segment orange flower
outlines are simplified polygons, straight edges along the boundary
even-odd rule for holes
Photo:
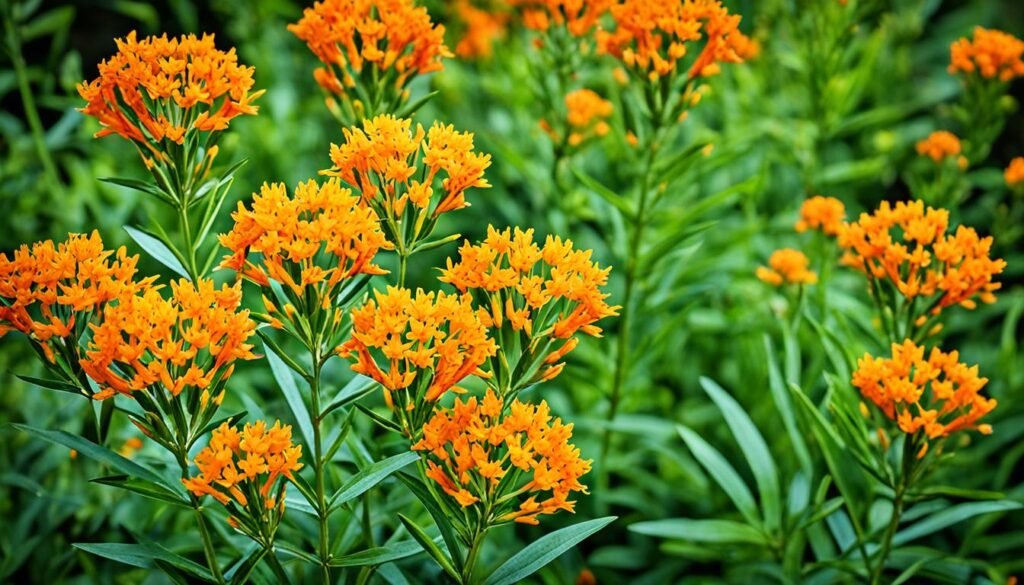
[[[974,28],[972,39],[962,38],[951,44],[951,61],[948,69],[951,74],[962,73],[969,75],[976,73],[986,79],[998,78],[1001,82],[1007,82],[1024,74],[1024,62],[1021,57],[1024,53],[1024,42],[1005,32],[979,27]]]
[[[613,0],[510,0],[511,5],[522,10],[523,24],[528,28],[543,32],[548,30],[552,25],[563,26],[574,36],[583,36],[589,34],[599,23],[600,19],[614,2]]]
[[[163,299],[157,287],[149,288],[136,295],[122,298],[118,303],[105,306],[100,323],[91,325],[93,335],[82,367],[101,389],[93,398],[101,400],[120,394],[137,398],[134,393],[160,387],[172,398],[187,390],[201,392],[200,409],[205,411],[212,397],[215,406],[220,404],[224,383],[232,375],[234,360],[255,358],[246,340],[254,333],[255,325],[249,319],[247,310],[239,310],[242,298],[240,285],[224,286],[218,291],[211,280],[201,280],[196,284],[183,279],[172,283],[171,299]]]
[[[506,326],[524,336],[524,356],[536,364],[547,363],[549,367],[537,373],[538,380],[498,380],[499,388],[507,389],[510,383],[529,383],[553,377],[562,369],[556,362],[577,344],[572,338],[578,331],[598,337],[602,330],[594,324],[602,318],[616,315],[619,307],[609,306],[605,300],[609,296],[600,289],[607,284],[610,268],[602,268],[591,260],[591,251],[575,250],[571,241],[548,235],[543,248],[534,243],[533,230],[507,229],[500,231],[489,225],[487,238],[475,247],[466,241],[460,250],[460,260],[456,264],[449,258],[439,280],[453,285],[461,292],[472,292],[478,303],[488,308],[485,319],[488,326],[498,329]],[[503,353],[512,349],[502,347],[503,359],[514,367],[517,361]],[[559,350],[550,347],[554,339],[565,339]],[[500,371],[499,378],[508,372]]]
[[[455,54],[461,58],[467,59],[482,58],[486,59],[492,56],[494,43],[504,38],[506,34],[508,15],[503,13],[485,10],[474,6],[470,0],[457,0],[455,7],[455,14],[463,24],[464,30],[462,37],[456,45]]]
[[[489,389],[481,402],[474,397],[465,402],[456,399],[453,408],[439,408],[423,427],[422,438],[411,448],[422,453],[427,462],[427,475],[464,508],[479,506],[491,512],[488,518],[484,512],[470,515],[491,525],[513,521],[528,524],[538,524],[538,516],[564,510],[573,513],[575,502],[568,499],[573,492],[588,493],[580,478],[591,469],[591,461],[581,459],[579,450],[570,443],[573,425],[564,425],[559,418],[552,420],[546,401],[537,406],[514,400],[506,412],[504,401]]]
[[[919,155],[929,157],[936,163],[941,163],[946,159],[955,157],[959,166],[964,170],[967,166],[967,159],[961,155],[962,149],[961,143],[958,137],[950,132],[941,130],[933,132],[927,137],[917,142],[916,149]]]
[[[434,403],[447,391],[462,392],[456,384],[477,371],[487,358],[495,354],[496,348],[469,297],[418,290],[414,296],[408,289],[389,286],[385,292],[376,291],[375,298],[352,312],[352,334],[350,339],[338,348],[339,355],[353,359],[353,371],[368,376],[382,385],[389,406],[395,407],[394,393],[399,392],[397,413],[402,417],[412,417],[403,429],[410,434],[423,423],[415,418],[428,412],[420,408],[424,401]]]
[[[801,206],[800,218],[795,225],[795,230],[802,233],[810,229],[819,230],[828,235],[833,236],[837,234],[845,219],[845,206],[839,199],[819,195],[806,199]]]
[[[233,525],[255,539],[272,535],[284,512],[286,483],[277,481],[282,477],[292,479],[293,473],[301,469],[302,446],[292,443],[291,427],[277,421],[269,429],[263,420],[245,424],[241,431],[225,422],[213,431],[208,446],[197,454],[194,461],[199,471],[199,475],[181,480],[186,488],[198,498],[209,494],[232,512]]]
[[[214,36],[209,34],[198,37],[191,35],[170,39],[165,35],[137,40],[134,30],[124,39],[115,40],[119,52],[99,65],[99,77],[91,82],[78,84],[78,93],[89,103],[79,111],[97,119],[103,127],[96,137],[117,133],[125,138],[152,148],[148,143],[166,140],[184,145],[186,134],[193,132],[212,132],[226,129],[232,119],[240,115],[255,115],[258,108],[252,104],[264,91],[252,92],[254,68],[238,64],[234,48],[224,52],[214,47]]]
[[[1004,178],[1008,187],[1014,189],[1024,184],[1024,157],[1015,157],[1010,163],[1004,171]]]
[[[380,229],[379,223],[373,212],[359,203],[359,197],[333,179],[321,184],[311,180],[297,185],[293,197],[289,197],[283,184],[264,184],[247,210],[241,201],[232,216],[235,223],[230,232],[220,236],[220,243],[231,251],[221,265],[267,288],[271,279],[281,283],[297,302],[304,302],[308,290],[318,304],[307,309],[327,308],[334,300],[342,283],[357,274],[382,274],[387,273],[372,262],[379,250],[391,248]],[[268,302],[268,308],[272,314],[277,310]]]
[[[444,41],[445,26],[433,24],[425,7],[418,7],[413,0],[323,0],[304,10],[302,19],[287,28],[307,44],[310,49],[325,66],[316,70],[314,77],[323,88],[333,94],[344,94],[358,83],[356,79],[363,76],[364,85],[369,92],[380,73],[387,75],[394,88],[400,89],[414,76],[442,70],[442,58],[452,56]]]
[[[773,252],[769,259],[769,267],[762,266],[757,268],[756,275],[759,279],[774,286],[780,286],[785,283],[794,284],[815,284],[818,279],[816,274],[808,269],[809,261],[805,254],[798,250],[786,248]]]
[[[984,434],[990,434],[992,430],[989,424],[978,424],[979,420],[997,406],[996,399],[987,399],[979,393],[988,380],[978,375],[978,365],[969,367],[959,362],[958,351],[946,353],[935,347],[924,359],[925,349],[906,339],[902,344],[892,343],[892,358],[875,358],[866,353],[858,362],[858,367],[852,378],[852,384],[868,399],[881,409],[887,418],[896,421],[902,431],[909,434],[922,432],[926,440],[944,437],[959,430],[975,429]]]
[[[565,103],[567,111],[567,121],[570,131],[567,141],[572,146],[578,146],[591,137],[602,137],[608,134],[610,129],[606,119],[611,116],[613,109],[612,103],[591,90],[587,89],[578,89],[566,94]]]
[[[690,79],[715,74],[720,70],[720,63],[739,63],[756,55],[757,45],[737,29],[741,16],[730,14],[719,0],[624,0],[609,8],[615,27],[610,31],[597,31],[598,50],[620,59],[628,67],[654,79],[675,72],[679,61],[684,59],[694,44],[704,41],[704,48],[693,59],[687,75]]]
[[[78,347],[75,343],[85,328],[107,303],[138,293],[151,285],[153,278],[146,278],[136,282],[138,256],[128,256],[124,247],[119,248],[116,253],[105,250],[98,232],[94,231],[90,235],[70,234],[67,240],[56,245],[50,240],[35,243],[30,247],[24,244],[10,256],[0,253],[0,337],[9,330],[17,330],[27,335],[40,346],[51,362],[55,360],[54,348],[60,352],[60,347]],[[70,344],[57,346],[56,341],[67,338]]]
[[[380,202],[385,212],[391,212],[395,217],[402,214],[408,202],[425,212],[431,207],[436,179],[445,174],[440,182],[442,195],[433,206],[432,216],[466,207],[465,191],[470,188],[486,188],[491,186],[483,176],[490,163],[490,155],[473,152],[473,133],[455,131],[453,127],[436,123],[426,132],[418,125],[415,134],[411,132],[411,121],[385,114],[363,122],[363,128],[343,129],[345,142],[340,145],[332,144],[330,156],[334,166],[320,173],[338,177],[361,192],[364,201],[368,203]],[[419,154],[422,149],[422,168]]]
[[[957,304],[973,309],[975,296],[988,303],[995,302],[994,292],[1001,286],[992,279],[1007,266],[1004,260],[990,258],[992,237],[980,238],[973,228],[959,226],[954,234],[948,234],[949,211],[924,206],[922,201],[898,202],[894,207],[884,201],[873,214],[862,213],[857,222],[843,225],[838,234],[839,245],[846,250],[843,263],[865,273],[871,279],[888,280],[908,301],[919,297],[931,301],[924,309],[936,315],[942,308]]]

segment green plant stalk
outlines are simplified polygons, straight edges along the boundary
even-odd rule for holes
[[[201,276],[197,267],[195,251],[196,247],[189,222],[187,204],[181,203],[178,208],[179,214],[179,219],[182,231],[184,241],[185,249],[184,257],[187,263],[186,268],[192,281],[197,282],[199,277]]]
[[[317,508],[319,524],[319,546],[318,551],[321,564],[322,583],[326,585],[330,584],[329,518],[326,503],[323,452],[321,427],[320,394],[321,360],[318,346],[313,349],[313,370],[311,378],[311,396],[313,415],[313,435],[315,488],[317,500]]]
[[[8,0],[2,0],[2,5],[5,30],[8,42],[8,51],[14,66],[26,119],[29,125],[34,145],[43,168],[45,177],[52,194],[56,195],[61,187],[59,176],[55,165],[45,142],[45,133],[35,103],[28,77],[25,60],[22,54],[18,35],[9,4]]]
[[[870,579],[871,585],[878,585],[881,581],[887,559],[891,550],[893,538],[898,528],[903,511],[904,499],[913,475],[913,467],[916,460],[916,445],[917,441],[913,441],[908,437],[904,444],[901,460],[901,471],[894,487],[893,510],[880,547],[878,560]]]
[[[211,536],[201,511],[201,507],[199,499],[190,492],[189,496],[203,544],[204,553],[207,560],[207,564],[217,583],[222,584],[226,582],[220,569],[216,556]],[[189,465],[187,459],[187,453],[184,446],[179,444],[174,454],[181,470],[181,477],[183,481],[189,478]]]
[[[462,585],[470,585],[472,582],[472,575],[482,547],[484,539],[487,533],[487,528],[482,528],[478,526],[475,534],[466,553],[466,557],[462,572]],[[487,517],[490,513],[488,510]]]

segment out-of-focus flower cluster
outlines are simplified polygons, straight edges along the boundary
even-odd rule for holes
[[[975,27],[972,39],[963,38],[956,41],[951,45],[951,61],[949,67],[949,73],[976,74],[987,79],[996,79],[1007,82],[1024,74],[1024,42],[1010,34],[997,30]]]
[[[756,276],[764,282],[776,286],[781,286],[785,284],[796,284],[800,285],[817,283],[818,275],[809,269],[809,260],[804,253],[796,249],[784,248],[773,252],[769,258],[769,267],[761,266],[756,269]]]

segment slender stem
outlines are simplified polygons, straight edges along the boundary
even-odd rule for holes
[[[405,285],[407,271],[408,259],[408,254],[401,252],[399,254],[399,274],[398,287],[404,287]]]
[[[896,489],[891,518],[883,539],[878,561],[871,578],[870,584],[875,585],[880,584],[886,561],[891,549],[892,541],[899,524],[903,509],[903,503],[906,487],[901,477],[901,480]]]
[[[287,585],[291,583],[290,577],[278,559],[275,551],[272,546],[265,558],[267,558],[271,569],[279,581],[279,583]]]
[[[325,463],[323,459],[323,452],[321,426],[320,393],[321,360],[318,349],[314,349],[311,388],[313,416],[313,434],[315,487],[317,499],[317,509],[319,521],[319,555],[322,571],[322,584],[329,585],[330,581],[330,574],[329,525],[325,494]]]
[[[657,142],[656,137],[648,146],[643,169],[634,230],[628,246],[625,270],[625,286],[620,317],[620,331],[617,338],[616,353],[608,414],[606,420],[609,424],[606,428],[602,443],[601,455],[602,469],[610,444],[612,432],[610,424],[615,418],[621,401],[622,389],[628,364],[628,355],[630,339],[630,331],[633,313],[632,306],[636,283],[638,258],[646,222],[646,210],[653,164],[656,156]],[[607,476],[603,470],[601,476]]]
[[[185,204],[179,204],[178,210],[179,212],[179,219],[183,236],[185,248],[186,269],[191,279],[196,282],[200,276],[196,262],[195,246],[188,216],[188,211]]]
[[[21,51],[20,41],[14,21],[11,8],[7,0],[0,0],[2,3],[4,23],[9,53],[14,66],[25,115],[31,131],[34,145],[43,168],[45,177],[52,194],[56,195],[61,187],[59,176],[55,165],[45,142],[45,133],[37,110],[29,81],[26,64]]]
[[[204,552],[207,560],[207,564],[217,583],[224,584],[225,580],[221,572],[216,556],[211,536],[201,511],[201,507],[199,499],[193,494],[189,493],[190,501],[193,508],[196,520],[203,544]],[[181,478],[184,480],[189,478],[189,467],[187,459],[187,452],[184,446],[179,445],[175,452],[175,456],[181,470]]]
[[[463,567],[462,576],[462,585],[468,585],[472,583],[472,575],[482,547],[484,538],[487,532],[486,528],[482,529],[478,528],[467,551],[466,560]]]

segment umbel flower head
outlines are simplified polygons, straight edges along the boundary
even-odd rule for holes
[[[809,270],[809,260],[803,252],[795,249],[785,248],[773,252],[769,259],[769,267],[760,266],[756,270],[756,276],[762,281],[775,286],[781,286],[785,284],[815,284],[818,279],[817,274]]]
[[[506,36],[509,17],[507,13],[494,10],[488,10],[475,6],[471,0],[457,0],[455,4],[455,15],[462,25],[462,35],[455,48],[455,55],[464,59],[487,59],[492,56],[494,44]]]
[[[843,202],[833,197],[818,196],[807,198],[803,203],[800,212],[800,218],[794,226],[796,231],[801,233],[810,230],[819,230],[826,235],[835,236],[845,220],[845,208]]]
[[[117,134],[157,153],[150,144],[166,140],[181,145],[191,131],[210,132],[224,130],[236,116],[256,114],[257,108],[253,103],[264,91],[252,92],[254,68],[239,64],[233,48],[226,52],[215,48],[213,35],[188,35],[170,39],[165,35],[138,40],[134,30],[126,38],[115,40],[119,52],[99,65],[99,78],[79,84],[78,93],[89,103],[80,111],[96,118],[103,127],[96,136]]]
[[[347,101],[357,121],[376,112],[365,110],[378,103],[383,111],[392,111],[406,98],[403,89],[412,77],[442,70],[442,59],[452,55],[444,42],[445,26],[433,24],[425,7],[417,6],[413,0],[322,0],[305,9],[299,22],[287,26],[289,30],[306,43],[323,65],[313,73],[318,84],[331,94],[346,97],[351,93],[358,97],[358,102]],[[387,92],[382,97],[371,94],[380,86]]]
[[[941,130],[933,132],[928,136],[916,143],[916,150],[919,155],[929,158],[938,164],[948,159],[953,159],[961,169],[967,168],[968,160],[962,154],[962,146],[958,136],[948,131]]]
[[[399,247],[399,252],[408,254],[414,245],[428,236],[441,214],[467,207],[466,191],[471,188],[486,188],[490,186],[483,174],[490,165],[490,155],[473,152],[473,133],[456,131],[452,126],[435,123],[427,132],[419,125],[413,133],[410,120],[383,114],[363,122],[362,128],[344,128],[344,143],[331,146],[330,157],[334,166],[320,173],[337,177],[358,191],[364,202],[374,209],[393,243]]]
[[[1008,82],[1024,74],[1024,42],[1010,34],[998,30],[988,29],[979,26],[974,29],[972,39],[962,38],[952,43],[949,70],[951,74],[962,73],[968,76],[979,76],[986,79],[997,79],[1003,82]]]
[[[171,297],[164,299],[158,287],[151,287],[138,294],[122,298],[116,303],[105,306],[100,323],[91,325],[93,333],[86,356],[82,363],[83,368],[101,389],[93,398],[100,400],[120,394],[134,398],[146,407],[155,396],[162,402],[172,401],[183,392],[188,392],[187,401],[195,416],[212,416],[211,402],[217,406],[223,398],[224,384],[233,372],[235,360],[254,359],[248,339],[253,333],[255,325],[249,318],[248,311],[240,308],[242,297],[240,285],[217,288],[211,280],[201,280],[196,283],[183,279],[171,283]]]
[[[209,495],[225,506],[231,514],[229,523],[255,540],[263,542],[271,541],[285,509],[286,479],[291,480],[294,472],[301,469],[302,446],[292,443],[290,426],[277,421],[269,429],[265,421],[245,424],[241,431],[225,422],[213,431],[208,446],[196,455],[195,464],[199,471],[198,475],[182,480],[186,488],[197,497]]]
[[[610,268],[601,268],[591,258],[592,251],[574,249],[573,242],[549,235],[542,248],[534,242],[533,230],[507,229],[500,231],[489,225],[486,239],[476,246],[466,242],[459,250],[459,262],[448,261],[439,280],[454,285],[460,292],[470,292],[480,306],[486,307],[486,324],[495,330],[496,337],[509,340],[500,347],[500,356],[492,362],[490,371],[496,375],[492,382],[504,397],[523,386],[556,377],[565,365],[558,361],[579,343],[574,337],[579,332],[599,337],[601,330],[595,322],[617,314],[618,307],[610,306],[602,289],[607,283]],[[510,368],[519,372],[521,376],[513,376]]]
[[[248,209],[241,201],[232,216],[234,224],[230,232],[220,235],[220,243],[231,252],[220,265],[268,289],[272,280],[281,284],[286,302],[284,318],[289,321],[297,305],[303,316],[319,311],[326,313],[323,317],[333,319],[341,315],[327,314],[346,280],[361,274],[371,275],[387,273],[372,262],[380,249],[391,249],[372,210],[360,205],[358,197],[333,178],[320,185],[312,179],[297,186],[291,198],[283,184],[264,184]],[[283,327],[279,308],[267,298],[268,321],[277,328]]]
[[[992,237],[979,237],[973,228],[960,225],[954,234],[948,234],[949,214],[947,210],[926,207],[922,201],[898,202],[894,207],[884,200],[874,214],[862,213],[858,221],[843,225],[838,235],[838,243],[845,251],[842,263],[868,275],[869,280],[890,283],[899,295],[910,301],[920,300],[920,321],[927,314],[936,315],[944,308],[958,304],[969,309],[975,306],[974,297],[991,304],[995,299],[993,292],[1001,286],[993,279],[1007,266],[1004,260],[991,258]]]
[[[624,0],[609,9],[614,25],[611,31],[597,31],[598,52],[608,53],[621,60],[627,68],[653,80],[677,73],[677,65],[685,60],[690,63],[685,76],[690,79],[713,75],[719,72],[721,63],[740,63],[757,54],[757,45],[738,30],[741,16],[732,14],[717,0]],[[692,54],[701,41],[703,46],[696,55]]]
[[[928,440],[943,438],[959,430],[975,430],[989,435],[993,430],[989,424],[977,424],[980,419],[996,408],[997,402],[980,394],[988,379],[978,376],[978,366],[968,366],[959,362],[958,351],[944,352],[934,347],[925,360],[925,348],[917,345],[910,340],[905,340],[902,344],[892,343],[892,357],[876,358],[866,353],[858,362],[858,367],[852,378],[852,384],[888,418],[896,422],[900,430],[908,434],[920,434],[925,439],[918,458],[926,453]]]
[[[128,256],[123,246],[115,252],[105,250],[99,234],[94,230],[90,235],[69,234],[66,241],[55,244],[49,240],[21,246],[10,256],[0,252],[0,337],[11,330],[18,330],[28,336],[53,365],[59,360],[74,370],[77,366],[79,337],[107,304],[118,299],[131,296],[149,287],[154,278],[147,278],[136,281],[138,256]]]
[[[354,359],[352,370],[376,380],[383,388],[386,401],[398,417],[404,431],[412,438],[433,406],[447,391],[462,392],[457,384],[472,373],[482,374],[478,369],[487,359],[495,354],[496,346],[481,319],[482,313],[474,309],[468,296],[418,291],[414,294],[407,289],[389,286],[385,292],[377,291],[372,299],[352,312],[352,337],[338,348],[339,355]]]
[[[565,142],[571,147],[578,147],[588,140],[606,136],[611,129],[606,120],[612,115],[613,109],[612,103],[590,89],[582,88],[570,92],[565,96],[566,116],[566,130],[564,136]],[[554,141],[559,142],[564,138],[543,120],[540,124]]]
[[[570,443],[573,426],[551,416],[546,401],[537,406],[513,400],[505,411],[503,400],[489,389],[482,401],[473,396],[464,402],[458,399],[452,408],[438,408],[423,429],[422,439],[412,448],[423,453],[427,463],[427,476],[434,481],[461,507],[474,509],[468,516],[486,527],[513,521],[528,524],[539,524],[538,515],[574,510],[573,492],[588,493],[579,480],[591,469],[591,461],[582,459],[579,450]],[[453,514],[454,518],[466,518],[465,514]]]
[[[543,32],[554,26],[564,27],[572,35],[578,37],[587,35],[599,25],[600,19],[608,10],[615,0],[510,0],[510,4],[521,11],[523,23],[527,28]]]

